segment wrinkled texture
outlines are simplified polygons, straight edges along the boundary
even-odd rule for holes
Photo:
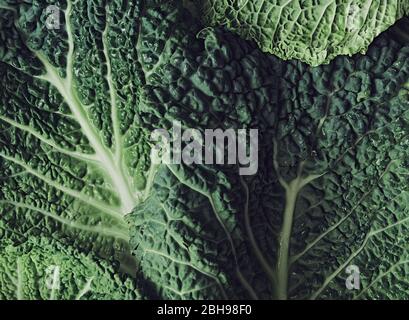
[[[374,41],[366,55],[356,55],[352,58],[340,57],[328,65],[314,68],[297,61],[285,62],[263,55],[251,44],[221,30],[206,29],[195,38],[182,38],[174,55],[178,63],[169,62],[147,86],[146,100],[155,121],[177,120],[199,129],[219,127],[224,128],[259,128],[259,173],[251,177],[239,177],[235,166],[205,166],[169,165],[160,167],[148,199],[128,216],[132,228],[131,243],[145,277],[153,283],[153,295],[169,299],[246,299],[250,298],[271,299],[356,299],[361,298],[406,299],[408,295],[408,196],[408,167],[409,48],[407,40],[399,36],[408,32],[408,23],[403,22]],[[361,273],[361,291],[347,290],[345,283],[349,265],[357,265]],[[244,97],[248,112],[239,114],[229,110],[241,110]],[[188,74],[182,73],[184,66],[197,65]],[[179,72],[183,79],[161,76]],[[183,94],[164,95],[169,89]],[[206,104],[195,105],[198,95]],[[192,48],[196,49],[193,62],[190,56]],[[220,73],[220,86],[214,85]],[[225,90],[230,83],[238,87]],[[160,106],[173,106],[170,111]],[[256,56],[259,64],[251,64]],[[251,69],[252,77],[246,76]]]
[[[351,55],[360,52],[364,53],[375,37],[392,25],[398,20],[409,13],[409,2],[405,0],[394,0],[390,1],[378,0],[354,0],[350,1],[334,0],[303,1],[299,0],[239,0],[235,1],[225,0],[193,0],[197,6],[205,25],[217,26],[222,25],[246,39],[254,40],[263,51],[274,54],[283,59],[297,59],[314,66],[329,62],[339,55]]]
[[[121,269],[132,274],[136,273],[135,260],[130,255],[128,228],[123,218],[140,200],[146,185],[146,173],[150,168],[149,148],[136,113],[138,106],[138,92],[142,79],[137,50],[138,21],[142,8],[141,2],[104,1],[86,2],[56,1],[52,4],[60,9],[57,21],[51,20],[48,1],[1,1],[0,3],[0,186],[0,241],[10,240],[17,245],[38,235],[67,243],[86,253],[93,252],[115,264],[115,270]],[[49,24],[60,22],[59,28],[50,28]],[[112,298],[117,297],[113,290]]]
[[[26,238],[37,234],[58,239],[68,237],[83,251],[95,251],[106,257],[115,257],[129,263],[128,232],[123,216],[135,206],[145,186],[145,173],[149,168],[149,150],[136,115],[141,68],[136,62],[137,55],[135,45],[138,26],[136,22],[141,13],[138,2],[75,2],[55,2],[60,9],[60,29],[47,29],[47,2],[35,0],[31,1],[2,1],[0,7],[0,81],[2,85],[0,92],[0,169],[1,173],[0,206],[1,217],[0,236],[22,243],[21,233]],[[126,30],[125,38],[122,30]]]
[[[11,244],[1,247],[0,260],[0,299],[15,300],[72,300],[119,299],[133,300],[140,298],[135,287],[132,279],[122,280],[110,265],[94,256],[81,253],[71,248],[45,238],[34,238],[21,245],[15,246]]]
[[[61,29],[46,29],[48,1],[30,1],[0,0],[0,261],[0,297],[4,299],[26,298],[37,299],[136,299],[141,297],[169,299],[300,299],[387,299],[408,298],[408,183],[409,23],[404,20],[376,39],[365,54],[336,58],[330,64],[314,68],[296,60],[283,61],[261,51],[254,42],[244,40],[224,28],[203,27],[183,9],[181,1],[100,1],[54,2],[61,10]],[[259,129],[259,167],[256,176],[239,176],[237,165],[155,165],[150,162],[152,141],[148,135],[155,129],[170,129],[176,119],[184,128],[205,129]],[[48,266],[61,266],[61,283],[69,289],[58,297],[44,288]],[[346,267],[357,265],[361,272],[361,290],[349,290],[345,287]],[[102,280],[87,285],[94,276]]]
[[[338,57],[330,65],[312,69],[300,63],[292,62],[284,65],[282,73],[284,81],[280,84],[279,97],[280,113],[275,132],[276,149],[275,154],[278,183],[274,183],[283,195],[283,188],[287,187],[285,209],[289,203],[288,196],[297,192],[289,243],[289,283],[288,296],[292,298],[360,298],[406,299],[408,295],[407,269],[408,217],[408,161],[409,49],[407,40],[398,38],[393,32],[383,34],[370,47],[366,55],[357,55],[352,58]],[[360,268],[361,290],[346,290],[345,280],[348,276],[346,269],[351,264]],[[300,177],[303,182],[311,180],[301,189],[290,184]],[[409,31],[407,21],[402,32]],[[273,225],[279,221],[272,216]]]

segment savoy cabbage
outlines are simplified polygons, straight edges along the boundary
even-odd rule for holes
[[[392,25],[400,18],[409,13],[409,4],[407,0],[378,1],[370,0],[354,0],[350,1],[340,0],[241,0],[234,1],[225,0],[193,0],[200,9],[201,15],[206,24],[215,25],[223,24],[230,30],[236,32],[245,38],[255,40],[263,51],[273,53],[283,59],[299,59],[311,65],[316,66],[328,62],[339,55],[350,55],[360,52],[364,53],[375,37]]]
[[[313,67],[296,60],[285,61],[261,51],[256,43],[242,39],[223,26],[205,27],[179,1],[105,0],[90,1],[0,0],[0,298],[5,299],[247,299],[329,299],[408,298],[408,202],[409,58],[408,21],[404,19],[374,40],[365,55],[338,56],[327,65]],[[156,164],[151,161],[150,133],[157,128],[170,129],[174,121],[196,130],[254,128],[259,130],[259,162],[257,175],[240,176],[236,165],[196,165]],[[361,273],[361,290],[348,290],[345,286],[346,268],[351,265],[359,266]],[[385,6],[392,14],[376,32],[380,32],[405,12],[400,4]],[[374,33],[357,50],[334,52],[333,58],[340,53],[354,53],[373,40]],[[50,21],[50,4],[56,18]]]
[[[309,298],[407,298],[408,224],[409,218],[407,208],[408,163],[409,49],[406,39],[401,40],[399,33],[408,29],[406,23],[376,39],[365,55],[338,58],[328,65],[314,68],[297,61],[283,62],[262,54],[255,45],[244,41],[222,29],[206,29],[197,34],[183,33],[169,60],[158,73],[157,80],[150,82],[147,88],[151,113],[155,115],[154,122],[172,118],[197,128],[233,128],[246,126],[260,128],[259,174],[249,177],[238,176],[236,167],[206,166],[162,166],[156,175],[150,196],[127,217],[131,222],[131,245],[155,297],[180,299]],[[350,265],[358,265],[361,271],[362,291],[349,290],[345,287],[346,269]],[[189,90],[182,95],[163,93],[176,87]],[[181,70],[179,78],[170,78],[163,76]],[[184,65],[196,65],[186,74],[182,73]],[[175,108],[168,111],[166,105]]]
[[[111,265],[92,254],[85,254],[51,239],[39,237],[30,239],[24,243],[16,246],[2,244],[0,256],[1,284],[0,299],[12,300],[17,299],[44,300],[67,299],[73,300],[90,299],[123,299],[132,300],[141,298],[132,278],[124,279],[124,277],[116,273]]]

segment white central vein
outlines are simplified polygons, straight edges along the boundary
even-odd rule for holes
[[[279,166],[277,156],[277,141],[274,140],[274,166],[280,185],[285,189],[285,207],[283,215],[283,220],[280,232],[278,236],[277,262],[276,267],[276,273],[275,296],[277,299],[284,300],[288,298],[288,282],[290,265],[289,261],[290,257],[290,243],[295,210],[296,208],[296,203],[300,192],[303,188],[314,180],[322,176],[323,174],[310,175],[304,176],[302,175],[303,167],[303,163],[300,164],[296,178],[288,182],[283,179],[279,173]]]
[[[120,165],[114,161],[111,151],[106,148],[103,144],[100,137],[94,127],[91,125],[83,106],[76,95],[74,87],[73,74],[74,41],[70,23],[71,3],[69,0],[65,13],[66,29],[68,36],[68,44],[67,67],[66,78],[60,77],[57,71],[42,54],[37,52],[37,55],[44,65],[47,73],[39,78],[47,81],[55,87],[63,97],[75,118],[80,125],[82,130],[95,152],[98,163],[110,179],[116,192],[117,192],[121,200],[121,213],[125,214],[131,211],[136,206],[136,200],[132,193],[129,183]]]

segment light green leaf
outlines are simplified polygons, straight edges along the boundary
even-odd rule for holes
[[[364,53],[376,36],[391,26],[398,20],[409,13],[409,2],[405,0],[382,1],[378,0],[321,0],[317,1],[285,0],[239,0],[235,1],[225,0],[194,1],[198,7],[198,11],[203,19],[205,25],[219,26],[221,25],[247,39],[255,41],[263,51],[273,54],[284,60],[297,59],[314,66],[324,64],[329,62],[339,55],[352,55],[359,52]]]

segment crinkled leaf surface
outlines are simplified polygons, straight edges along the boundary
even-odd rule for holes
[[[140,299],[132,279],[122,279],[108,263],[92,255],[86,255],[72,248],[46,238],[32,238],[23,244],[16,246],[9,244],[1,247],[0,260],[0,299],[15,300],[41,300],[124,299]]]
[[[149,297],[190,299],[240,298],[407,298],[407,255],[408,115],[409,50],[406,31],[398,28],[380,36],[370,47],[367,54],[336,58],[329,65],[313,68],[296,61],[283,62],[259,50],[256,46],[223,29],[200,29],[176,1],[74,1],[52,3],[61,9],[60,29],[47,28],[47,1],[4,1],[0,1],[0,238],[12,268],[1,274],[12,289],[21,264],[34,275],[43,270],[42,262],[31,255],[42,257],[45,264],[66,261],[55,257],[88,254],[78,278],[84,281],[73,284],[68,298],[72,299],[95,268],[93,252],[108,261],[120,259],[123,267],[135,267],[125,262],[130,246],[138,266],[138,275]],[[255,176],[239,176],[236,165],[169,165],[151,166],[148,133],[157,128],[170,129],[175,119],[185,128],[259,129],[259,170]],[[361,272],[361,290],[346,290],[346,266],[357,265]],[[121,297],[102,290],[100,297]],[[40,235],[50,243],[32,239]],[[49,297],[41,290],[33,296]],[[112,271],[98,271],[102,278]]]
[[[145,175],[149,168],[149,151],[136,113],[138,106],[138,93],[142,71],[136,46],[139,29],[138,23],[143,7],[139,1],[25,1],[1,0],[0,5],[0,138],[0,191],[1,237],[22,243],[24,237],[39,234],[57,239],[69,238],[71,242],[85,251],[94,250],[107,257],[127,255],[128,229],[122,217],[138,202],[146,183]]]
[[[403,16],[409,14],[409,2],[405,0],[382,1],[364,0],[320,0],[316,1],[286,0],[239,0],[235,1],[227,0],[196,0],[198,10],[206,25],[223,25],[247,39],[255,40],[263,51],[274,54],[283,59],[298,59],[313,66],[327,63],[339,55],[350,55],[360,52],[365,52],[375,37],[392,25]]]
[[[131,227],[131,243],[146,278],[152,282],[154,293],[163,298],[206,298],[317,299],[408,298],[408,226],[409,74],[409,47],[406,38],[408,24],[404,23],[376,39],[365,56],[339,57],[328,65],[313,68],[297,61],[283,62],[261,54],[253,45],[222,30],[206,29],[191,40],[184,36],[170,61],[147,83],[144,107],[151,107],[152,120],[175,119],[195,128],[259,128],[259,172],[253,177],[240,177],[235,166],[162,166],[155,178],[153,188],[147,200],[129,216]],[[347,266],[356,265],[360,269],[361,290],[348,290],[346,286]],[[175,78],[162,76],[176,73],[183,76]]]
[[[181,299],[248,298],[269,297],[269,285],[247,242],[243,225],[246,200],[236,166],[189,166],[173,165],[168,167],[163,165],[159,167],[151,190],[146,201],[127,217],[131,225],[131,244],[145,278],[152,284],[153,296],[170,299]],[[186,16],[178,14],[165,19],[158,18],[151,23],[142,24],[142,28],[155,28],[171,36],[163,50],[156,50],[161,67],[146,70],[150,75],[144,87],[141,102],[142,119],[155,128],[171,129],[173,121],[180,121],[182,128],[193,128],[200,131],[215,128],[259,128],[264,135],[273,121],[273,106],[276,99],[276,89],[275,78],[269,76],[275,73],[275,61],[271,56],[265,55],[254,45],[242,40],[227,31],[209,29],[196,33],[189,24],[184,24]],[[141,34],[151,34],[143,30]],[[147,11],[146,18],[152,13]],[[180,27],[175,32],[175,25]]]
[[[283,212],[279,241],[289,244],[282,268],[289,277],[287,291],[288,298],[407,298],[408,292],[407,272],[408,244],[408,161],[409,52],[408,41],[404,38],[395,38],[395,32],[382,34],[372,45],[365,56],[357,55],[352,58],[337,58],[330,65],[312,69],[300,63],[291,62],[283,65],[279,99],[280,113],[275,132],[273,155],[277,181],[274,185],[285,200],[283,208],[276,212]],[[361,290],[346,290],[345,280],[348,275],[345,268],[354,264],[360,269]],[[279,257],[285,247],[279,244]],[[402,33],[409,31],[407,23]]]

